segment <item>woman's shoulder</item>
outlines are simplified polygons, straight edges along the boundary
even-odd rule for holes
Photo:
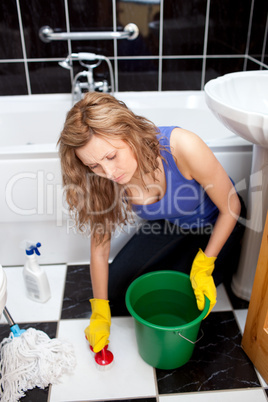
[[[199,136],[192,132],[183,128],[175,127],[172,131],[170,138],[170,144],[171,148],[175,154],[185,154],[187,155],[188,153],[193,154],[193,152],[197,151],[202,149],[205,144],[201,138]]]
[[[188,130],[180,128],[174,128],[171,134],[170,141],[170,149],[173,156],[176,162],[177,166],[181,171],[187,178],[193,177],[193,172],[199,164],[205,162],[203,161],[210,157],[211,152],[207,146],[204,142],[199,136],[192,132]]]

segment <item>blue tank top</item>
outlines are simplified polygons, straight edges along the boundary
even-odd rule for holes
[[[180,172],[170,151],[170,139],[171,133],[175,126],[168,127],[159,127],[159,132],[157,135],[160,145],[166,149],[160,150],[161,154],[167,162],[163,161],[164,170],[166,179],[166,192],[161,200],[151,204],[143,205],[133,204],[133,211],[140,217],[147,220],[152,220],[165,219],[185,229],[204,227],[215,223],[218,213],[218,209],[208,196],[200,184],[195,179],[187,180]]]

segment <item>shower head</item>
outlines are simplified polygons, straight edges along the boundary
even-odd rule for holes
[[[71,63],[72,60],[77,60],[81,62],[84,61],[104,60],[106,58],[105,57],[101,55],[97,55],[93,53],[81,52],[79,53],[73,53],[69,55],[68,56],[65,60],[59,62],[58,64],[62,67],[66,69],[70,69],[72,68]]]

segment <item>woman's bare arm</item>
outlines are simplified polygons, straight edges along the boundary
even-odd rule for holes
[[[110,250],[110,240],[106,237],[102,243],[98,244],[95,238],[92,235],[91,242],[91,251],[90,268],[90,272],[93,290],[93,297],[99,299],[104,299],[108,300],[108,279],[109,267],[108,262]]]
[[[212,256],[217,257],[219,253],[232,231],[239,216],[241,207],[240,202],[233,185],[227,174],[213,153],[205,143],[195,134],[186,130],[177,128],[173,130],[171,140],[172,152],[175,156],[178,167],[182,174],[189,180],[194,179],[199,182],[219,210],[219,214],[209,241],[204,252],[208,257]]]

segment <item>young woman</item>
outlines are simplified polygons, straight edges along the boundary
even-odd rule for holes
[[[85,330],[87,337],[95,352],[101,350],[108,342],[111,320],[111,308],[124,307],[125,291],[132,280],[143,273],[159,269],[174,269],[188,273],[197,299],[198,309],[203,310],[206,296],[210,299],[210,312],[216,302],[216,288],[212,274],[215,265],[215,279],[216,285],[232,272],[239,256],[239,245],[244,229],[237,221],[241,211],[241,203],[232,182],[212,152],[196,134],[179,127],[158,127],[143,117],[135,115],[126,105],[108,94],[89,93],[69,111],[59,141],[63,180],[68,204],[79,228],[89,227],[91,236],[91,253],[90,270],[94,297],[91,301],[92,313],[90,324]],[[117,227],[132,219],[134,213],[144,219],[137,232],[108,267],[111,235]]]

